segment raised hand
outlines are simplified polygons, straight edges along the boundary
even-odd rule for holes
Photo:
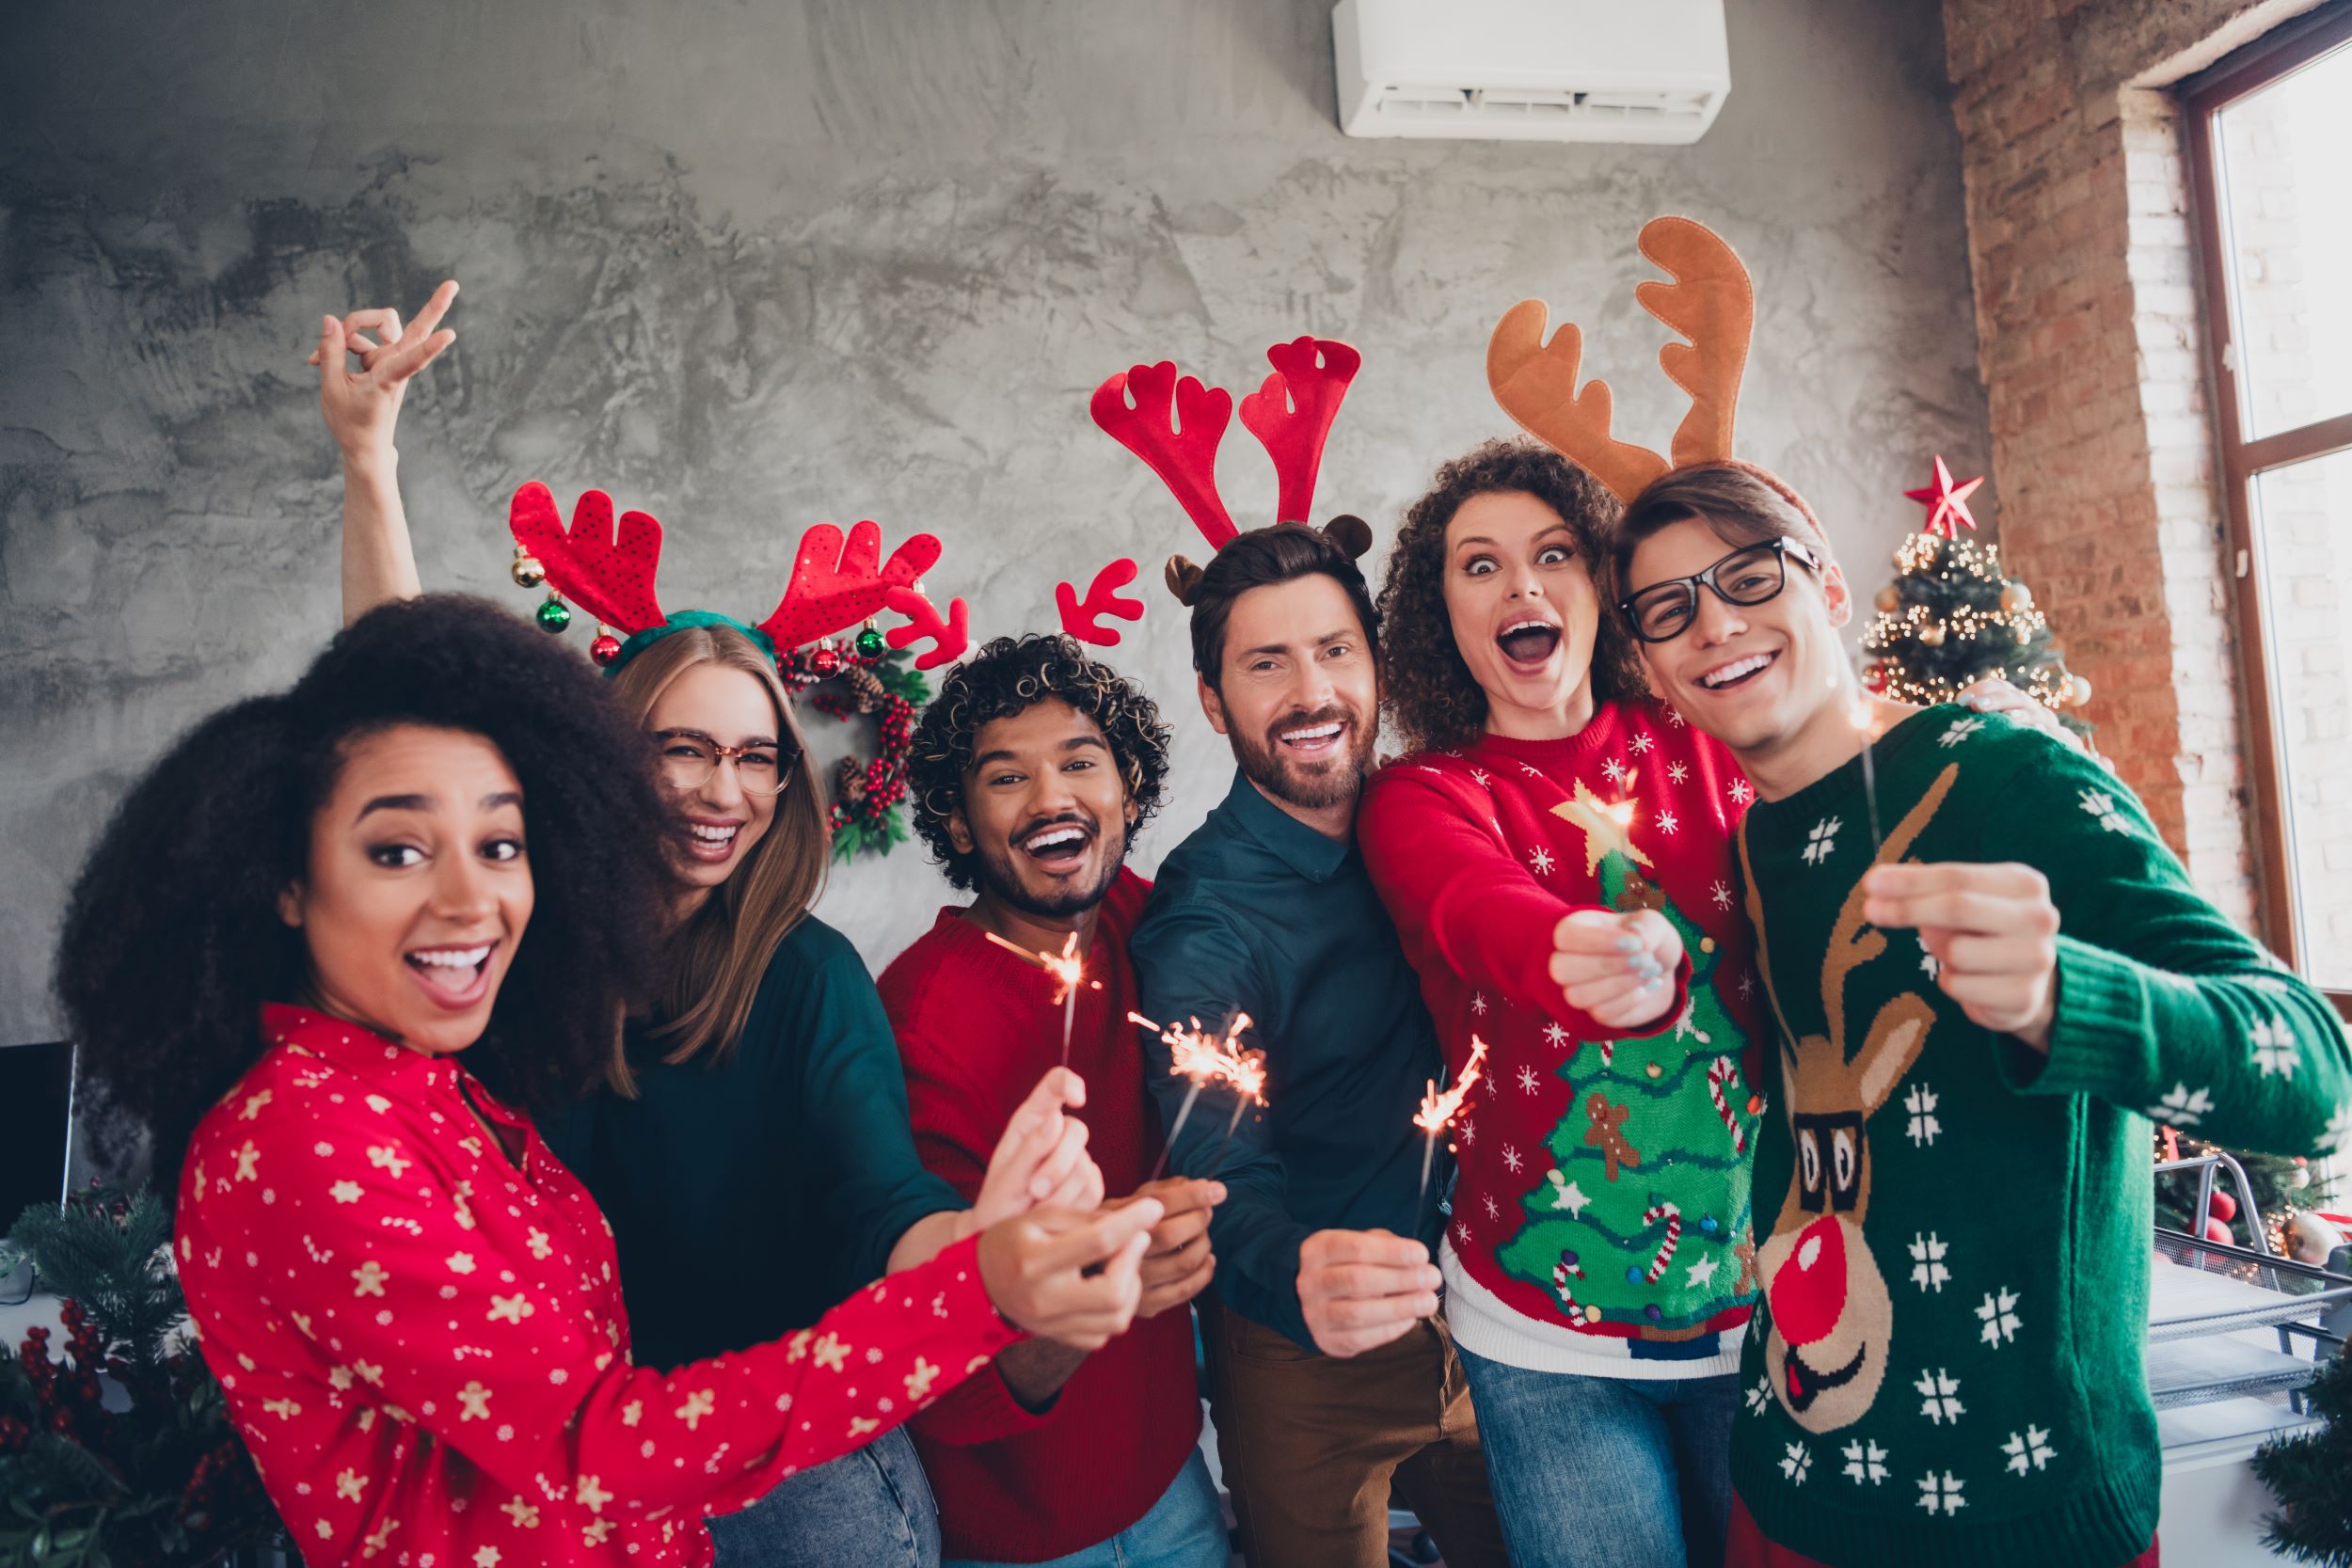
[[[1046,1072],[1008,1123],[993,1152],[977,1201],[967,1219],[970,1230],[979,1230],[1040,1206],[1090,1211],[1100,1204],[1104,1190],[1101,1172],[1086,1150],[1087,1125],[1064,1113],[1086,1103],[1086,1086],[1077,1074],[1059,1067]]]
[[[308,361],[320,371],[320,401],[326,422],[347,464],[364,464],[395,456],[393,441],[398,413],[409,380],[454,343],[456,333],[438,326],[459,291],[457,282],[444,281],[405,329],[394,308],[375,308],[356,311],[344,318],[324,316],[319,343]],[[348,369],[348,356],[357,355],[361,362],[358,374]]]
[[[1224,1184],[1216,1180],[1171,1178],[1145,1185],[1121,1205],[1149,1197],[1161,1203],[1165,1215],[1152,1230],[1139,1273],[1143,1289],[1137,1316],[1149,1318],[1189,1302],[1213,1279],[1215,1260],[1207,1230],[1214,1210],[1226,1196]]]
[[[2080,752],[2088,750],[2082,736],[2066,727],[2052,710],[2004,678],[1985,677],[1969,686],[1959,693],[1954,701],[1980,712],[1995,712],[2040,730]]]
[[[1644,1025],[1661,1022],[1674,996],[1674,974],[1685,957],[1681,938],[1671,923],[1656,911],[1641,910],[1619,913],[1597,908],[1570,911],[1555,927],[1549,974],[1562,988],[1567,1006],[1608,1028],[1638,1034]]]
[[[1302,1309],[1318,1350],[1334,1356],[1350,1356],[1385,1345],[1410,1330],[1415,1323],[1437,1312],[1440,1275],[1422,1243],[1381,1229],[1363,1231],[1328,1229],[1311,1233],[1301,1245],[1298,1288]]]
[[[2047,878],[2033,866],[2012,863],[1938,863],[1876,866],[1865,876],[1863,918],[1883,929],[1914,928],[1937,965],[1935,983],[1979,1026],[2011,1036],[2046,1053],[2054,1010],[2059,913],[2050,896]]]
[[[977,1256],[984,1287],[1005,1319],[1031,1335],[1087,1351],[1098,1350],[1131,1324],[1141,1296],[1139,1265],[1163,1211],[1158,1200],[1147,1197],[1090,1215],[1057,1208],[1041,1209],[995,1224],[981,1233]]]

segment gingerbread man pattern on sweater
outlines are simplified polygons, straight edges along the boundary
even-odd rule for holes
[[[1733,1370],[1754,1288],[1748,1168],[1762,1100],[1749,1046],[1757,1011],[1751,940],[1734,898],[1731,833],[1754,791],[1724,751],[1663,705],[1646,700],[1605,703],[1576,736],[1534,743],[1487,736],[1456,752],[1410,756],[1383,768],[1368,790],[1358,831],[1375,881],[1398,927],[1455,1071],[1477,1036],[1490,1047],[1486,1074],[1454,1127],[1460,1173],[1444,1249],[1449,1321],[1461,1343],[1482,1355],[1535,1370],[1640,1377],[1686,1377]],[[1555,927],[1573,909],[1658,910],[1681,934],[1687,958],[1656,1033],[1628,1039],[1570,1006],[1549,973]]]
[[[1018,1336],[988,1301],[970,1241],[865,1290],[790,1339],[657,1373],[633,1367],[611,1232],[594,1201],[521,1117],[502,1106],[453,1060],[408,1051],[347,1023],[299,1007],[269,1006],[262,1022],[268,1051],[198,1127],[182,1173],[175,1251],[205,1358],[223,1383],[231,1418],[308,1563],[380,1561],[455,1568],[546,1563],[702,1564],[712,1555],[701,1516],[741,1508],[796,1471],[852,1450],[947,1391]]]

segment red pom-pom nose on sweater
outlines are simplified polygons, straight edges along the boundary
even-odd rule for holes
[[[1794,1251],[1770,1287],[1769,1299],[1773,1325],[1790,1344],[1807,1345],[1827,1337],[1836,1327],[1845,1304],[1847,1290],[1846,1243],[1842,1226],[1834,1216],[1824,1215],[1806,1227],[1800,1235]]]

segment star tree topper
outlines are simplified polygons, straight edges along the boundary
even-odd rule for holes
[[[1934,460],[1934,476],[1931,484],[1904,492],[1907,498],[1929,507],[1929,515],[1920,531],[1954,540],[1962,524],[1974,532],[1978,527],[1966,504],[1967,499],[1983,483],[1983,475],[1956,485],[1945,459],[1939,453]]]
[[[1619,850],[1634,864],[1654,868],[1651,860],[1631,843],[1629,833],[1638,804],[1630,798],[1610,805],[1602,802],[1582,779],[1576,782],[1575,798],[1552,807],[1552,812],[1583,831],[1586,872],[1590,876],[1609,851]]]

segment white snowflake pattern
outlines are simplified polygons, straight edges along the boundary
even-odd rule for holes
[[[1913,1386],[1924,1397],[1920,1413],[1937,1424],[1955,1423],[1965,1411],[1965,1406],[1957,1397],[1961,1382],[1940,1368],[1932,1372],[1923,1371]]]
[[[1489,1009],[1489,1006],[1482,991],[1474,991],[1470,1004],[1472,1014],[1483,1017]]]
[[[1530,852],[1529,861],[1532,869],[1539,876],[1548,876],[1555,863],[1546,847],[1539,846]]]
[[[1733,895],[1728,886],[1718,879],[1710,886],[1708,895],[1715,907],[1720,911],[1728,911],[1733,903]]]
[[[1537,1092],[1540,1081],[1538,1075],[1531,1066],[1523,1064],[1518,1069],[1518,1082],[1523,1093],[1532,1094]]]
[[[1972,716],[1958,720],[1947,728],[1939,738],[1939,744],[1946,748],[1953,748],[1985,728],[1985,720]]]
[[[1738,987],[1739,994],[1744,999],[1753,996],[1756,981],[1753,972],[1742,974],[1740,977]]]
[[[2003,1286],[1996,1294],[1989,1291],[1975,1312],[1983,1325],[1980,1337],[1985,1344],[1995,1347],[2014,1339],[2021,1324],[2014,1309],[2021,1298],[2015,1292]]]
[[[1529,763],[1522,762],[1518,765],[1525,775],[1540,779],[1546,776],[1542,769]]]
[[[1858,1439],[1850,1443],[1841,1450],[1847,1461],[1843,1468],[1845,1475],[1856,1483],[1882,1484],[1889,1473],[1886,1462],[1889,1452],[1874,1441],[1867,1442]]]
[[[2201,1087],[2192,1092],[2183,1080],[2164,1096],[2158,1105],[2149,1108],[2147,1113],[2152,1118],[2177,1127],[2196,1126],[2215,1106],[2208,1087]]]
[[[1654,742],[1649,735],[1644,733],[1635,735],[1629,744],[1631,754],[1638,755],[1645,754],[1653,748]]]
[[[1499,1217],[1499,1208],[1495,1197],[1490,1194],[1482,1195],[1482,1204],[1489,1219],[1493,1220]]]
[[[1665,715],[1671,724],[1677,728],[1685,726],[1685,721],[1682,716],[1674,708],[1670,706],[1664,709]]]
[[[1754,1386],[1746,1391],[1744,1397],[1750,1415],[1762,1415],[1770,1404],[1772,1397],[1769,1378],[1760,1376]]]
[[[1475,1141],[1474,1120],[1466,1117],[1457,1124],[1457,1132],[1460,1141],[1466,1145],[1472,1145]]]
[[[1505,1146],[1502,1154],[1502,1159],[1507,1170],[1514,1174],[1520,1172],[1523,1163],[1523,1158],[1514,1146]]]
[[[1918,1505],[1932,1514],[1940,1513],[1948,1518],[1966,1504],[1962,1493],[1965,1483],[1947,1469],[1940,1478],[1931,1469],[1917,1482],[1920,1492]]]
[[[1676,761],[1669,764],[1667,773],[1669,783],[1679,784],[1687,782],[1689,777],[1689,768],[1683,762]]]
[[[2002,1451],[2009,1455],[2007,1469],[2021,1476],[2027,1473],[2029,1467],[2035,1470],[2043,1469],[2056,1455],[2048,1441],[2050,1433],[2029,1423],[2023,1435],[2012,1432],[2002,1445]]]
[[[1922,942],[1919,968],[1932,983],[1940,978],[1941,961]]]
[[[2113,798],[2107,793],[2086,788],[2078,791],[2078,799],[2083,809],[2106,831],[2117,832],[2130,832],[2131,824],[2119,809]]]
[[[1809,832],[1807,844],[1801,857],[1808,863],[1818,865],[1823,863],[1834,850],[1836,836],[1842,826],[1841,819],[1835,817],[1826,817],[1818,821]]]
[[[1623,763],[1616,759],[1612,758],[1605,762],[1602,770],[1604,774],[1613,784],[1623,784],[1629,771]]]
[[[1753,790],[1745,779],[1737,779],[1729,785],[1727,791],[1729,798],[1735,804],[1745,805],[1753,798]]]
[[[1570,1042],[1567,1031],[1557,1021],[1547,1023],[1544,1033],[1547,1043],[1556,1049],[1564,1048]]]
[[[2253,1060],[2265,1077],[2277,1074],[2290,1079],[2299,1061],[2299,1043],[2285,1020],[2275,1018],[2256,1021],[2252,1032]]]
[[[1948,1253],[1948,1246],[1934,1233],[1915,1234],[1908,1247],[1915,1263],[1910,1278],[1924,1291],[1931,1290],[1939,1295],[1943,1285],[1950,1279],[1949,1272],[1943,1260]]]
[[[1471,1234],[1465,1220],[1458,1220],[1454,1229],[1454,1233],[1459,1244],[1463,1246],[1470,1245]]]
[[[1809,1449],[1802,1443],[1792,1442],[1785,1445],[1785,1454],[1779,1465],[1783,1473],[1792,1486],[1802,1486],[1808,1475],[1812,1460]]]
[[[1490,775],[1482,770],[1473,768],[1470,775],[1475,783],[1482,788],[1489,786]]]
[[[1903,1104],[1907,1115],[1906,1134],[1916,1147],[1931,1147],[1942,1131],[1939,1120],[1934,1114],[1940,1098],[1929,1085],[1919,1083],[1908,1086]]]
[[[2352,1147],[2352,1105],[2336,1110],[2331,1117],[2327,1130],[2317,1141],[2317,1148],[2323,1151],[2333,1152]]]
[[[1678,818],[1676,814],[1669,812],[1659,813],[1655,820],[1656,827],[1661,832],[1670,835],[1676,833],[1678,829]]]

